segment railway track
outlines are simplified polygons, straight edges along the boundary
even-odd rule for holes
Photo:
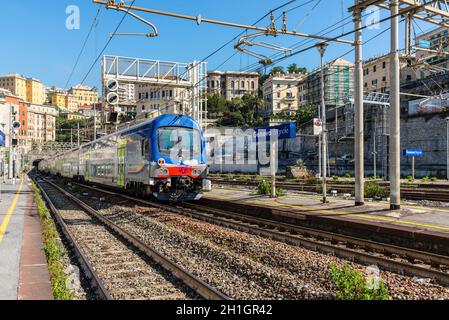
[[[382,268],[396,273],[432,279],[437,282],[449,286],[449,257],[403,247],[368,240],[296,225],[264,219],[219,209],[207,207],[193,203],[185,203],[181,205],[171,205],[151,202],[131,196],[118,193],[114,191],[101,189],[97,187],[79,184],[80,188],[85,188],[108,195],[113,195],[149,207],[156,208],[229,228],[254,234],[279,241],[317,251],[338,256],[353,261],[367,265],[375,264]]]
[[[441,188],[430,185],[423,184],[412,188],[401,188],[401,197],[410,200],[423,200],[443,202],[449,202],[449,188],[441,187]],[[278,182],[277,187],[287,190],[306,192],[316,192],[321,185],[313,185],[294,183]],[[212,179],[212,182],[216,184],[253,187],[257,187],[258,183],[257,181],[235,181],[219,179]],[[335,190],[339,193],[352,193],[354,190],[354,186],[341,184],[331,184],[327,187],[331,190]],[[380,185],[388,189],[389,184],[382,183]]]
[[[226,295],[214,288],[166,257],[155,249],[121,228],[89,206],[50,180],[33,177],[67,239],[72,246],[83,269],[102,299],[153,299],[164,300],[187,299],[211,299],[220,300],[229,299]]]

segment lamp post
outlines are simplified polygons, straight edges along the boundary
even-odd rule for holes
[[[322,167],[322,177],[323,203],[327,203],[327,188],[326,184],[327,174],[327,140],[326,117],[325,92],[324,74],[323,63],[323,59],[325,51],[329,44],[325,42],[321,42],[315,45],[320,54],[320,62],[321,74],[320,78],[321,86],[321,100],[322,134],[321,145],[320,147],[322,151],[321,153]]]

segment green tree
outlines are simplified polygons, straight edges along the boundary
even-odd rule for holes
[[[298,125],[300,125],[304,124],[313,119],[315,115],[316,109],[313,105],[309,104],[305,104],[298,107]]]
[[[287,69],[289,73],[306,73],[307,71],[308,70],[304,67],[298,67],[296,63],[293,63],[289,65]]]
[[[221,96],[221,95],[217,93],[213,95],[208,95],[208,113],[211,118],[218,117],[222,115],[227,109],[227,103],[226,99]]]
[[[270,75],[278,73],[285,73],[284,68],[281,66],[275,66],[277,67],[273,67],[271,70]]]
[[[71,140],[71,129],[73,132],[73,138],[75,142],[77,135],[76,137],[79,122],[80,130],[84,128],[85,125],[84,120],[78,120],[74,119],[72,120],[68,120],[62,117],[57,117],[56,120],[56,141],[59,142],[70,142]]]

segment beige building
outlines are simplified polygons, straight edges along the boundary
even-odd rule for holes
[[[211,94],[219,94],[226,99],[230,100],[233,98],[241,97],[247,93],[257,95],[259,87],[259,74],[256,72],[250,72],[228,71],[223,72],[221,71],[208,71],[207,84],[208,92]]]
[[[44,104],[44,103],[46,99],[45,88],[41,81],[33,78],[29,78],[26,80],[27,92],[27,97],[26,101],[32,104],[36,104],[40,105]]]
[[[68,94],[65,97],[65,106],[69,112],[78,112],[79,107],[76,96]]]
[[[390,92],[390,55],[386,54],[378,57],[371,58],[363,63],[363,74],[364,92],[373,92],[386,93]],[[401,83],[405,83],[411,81],[416,80],[416,75],[415,71],[411,68],[407,66],[407,62],[404,57],[400,57],[400,65]]]
[[[98,92],[97,88],[93,88],[82,84],[78,84],[68,90],[68,94],[74,97],[75,101],[76,101],[77,107],[84,105],[92,105],[98,103],[99,99]]]
[[[46,99],[45,88],[41,81],[33,78],[27,78],[17,73],[13,73],[0,77],[0,88],[4,88],[8,90],[13,94],[18,97],[27,102],[35,104],[43,104]]]
[[[263,95],[265,102],[265,109],[262,111],[267,114],[284,113],[292,114],[297,111],[299,103],[299,92],[298,85],[306,76],[302,74],[286,74],[278,73],[270,76],[263,84]]]
[[[29,138],[32,142],[36,143],[40,143],[48,141],[55,141],[56,135],[56,117],[58,116],[58,112],[55,107],[51,106],[40,105],[30,104],[28,111],[28,132]]]
[[[0,88],[3,88],[10,91],[12,94],[20,98],[20,99],[27,100],[27,79],[23,76],[16,73],[12,73],[4,76],[0,76]]]
[[[185,87],[181,87],[174,85],[165,85],[163,89],[161,89],[161,85],[145,84],[135,84],[136,96],[136,101],[137,105],[136,110],[136,118],[153,118],[165,113],[182,114],[191,115],[193,110],[190,110],[190,89]]]

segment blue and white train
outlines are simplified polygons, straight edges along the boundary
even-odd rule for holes
[[[181,201],[198,200],[204,191],[210,191],[211,184],[207,177],[207,165],[205,140],[200,125],[191,117],[180,115],[166,114],[155,119],[106,136],[54,157],[40,161],[38,165],[39,171],[46,173],[76,180],[89,182],[127,190],[139,196],[152,197],[162,201]]]

